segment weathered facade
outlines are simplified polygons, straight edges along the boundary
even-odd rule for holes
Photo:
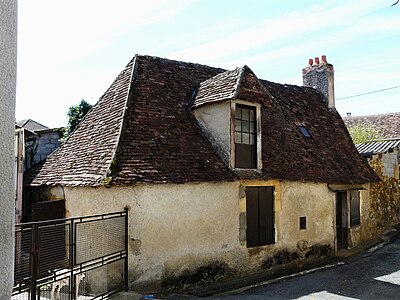
[[[313,88],[279,84],[259,79],[247,66],[228,71],[207,66],[137,55],[126,67],[66,142],[42,164],[26,176],[26,182],[42,200],[65,199],[68,216],[117,211],[129,207],[129,225],[130,279],[132,286],[148,286],[151,282],[166,287],[180,287],[226,276],[234,276],[278,267],[300,264],[307,260],[329,255],[349,244],[348,233],[350,221],[342,217],[351,190],[360,190],[379,179],[358,153],[339,115],[329,103],[335,103]],[[325,61],[313,64],[306,68],[318,78],[321,69],[328,67],[333,73],[333,67]],[[351,220],[367,217],[352,207]],[[362,192],[357,205],[369,205]],[[325,86],[332,88],[330,80]],[[338,210],[339,197],[342,205]]]
[[[66,199],[66,206],[69,216],[88,215],[122,210],[127,204],[129,208],[129,244],[130,248],[129,267],[129,277],[133,288],[146,286],[150,283],[157,283],[167,287],[183,287],[186,275],[195,273],[199,268],[221,268],[222,275],[239,275],[289,264],[300,265],[309,259],[324,257],[333,253],[335,246],[335,210],[333,205],[335,193],[329,190],[325,184],[270,180],[249,180],[239,182],[170,184],[107,188],[103,187],[55,188],[48,192],[48,197],[53,200]],[[262,187],[260,186],[275,187],[274,212],[275,241],[271,245],[249,249],[246,244],[246,187]],[[299,217],[307,217],[307,228],[301,231],[299,227]],[[204,280],[215,280],[211,277]]]
[[[0,189],[0,256],[2,260],[0,267],[1,280],[0,281],[0,299],[10,299],[12,290],[13,278],[14,252],[14,198],[15,194],[14,183],[15,176],[14,161],[14,122],[15,108],[16,86],[17,60],[17,1],[13,0],[0,1],[0,81],[1,85],[0,90],[0,151],[2,156],[1,160],[0,177],[1,182]]]
[[[386,230],[392,225],[400,223],[400,182],[399,178],[400,154],[400,139],[390,139],[386,140],[374,141],[355,145],[359,151],[368,161],[371,166],[379,176],[382,181],[371,183],[370,188],[370,204],[365,208],[364,213],[368,216],[369,222],[365,222],[363,229],[360,235],[364,240],[381,233]]]

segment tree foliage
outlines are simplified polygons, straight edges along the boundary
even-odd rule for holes
[[[367,126],[355,125],[357,126],[350,127],[348,130],[353,141],[355,145],[356,144],[364,143],[369,141],[378,140],[383,138],[375,129],[370,126],[365,127]]]
[[[67,113],[68,119],[68,125],[64,134],[63,140],[64,138],[64,140],[74,131],[77,126],[82,120],[86,114],[92,107],[92,105],[83,99],[82,99],[79,104],[71,106],[68,111]]]

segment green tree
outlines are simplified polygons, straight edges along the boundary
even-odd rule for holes
[[[369,141],[378,140],[383,138],[375,129],[370,126],[366,126],[356,125],[357,126],[350,127],[348,130],[353,141],[355,145],[356,144],[364,143]]]
[[[64,133],[63,140],[64,140],[74,131],[77,126],[82,120],[86,114],[92,107],[92,105],[83,99],[82,99],[79,104],[71,106],[68,111],[67,113],[68,119],[68,125]]]

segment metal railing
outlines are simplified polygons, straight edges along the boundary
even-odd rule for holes
[[[104,299],[116,292],[127,289],[128,285],[128,241],[127,237],[128,219],[127,211],[82,217],[17,224],[15,230],[15,262],[13,300],[26,299]]]

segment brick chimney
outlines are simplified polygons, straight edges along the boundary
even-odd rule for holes
[[[303,79],[303,85],[307,87],[312,87],[316,89],[322,93],[324,97],[324,101],[330,109],[335,107],[334,84],[334,70],[333,65],[328,63],[325,55],[322,55],[320,60],[319,56],[314,59],[309,59],[308,66],[302,69]]]

